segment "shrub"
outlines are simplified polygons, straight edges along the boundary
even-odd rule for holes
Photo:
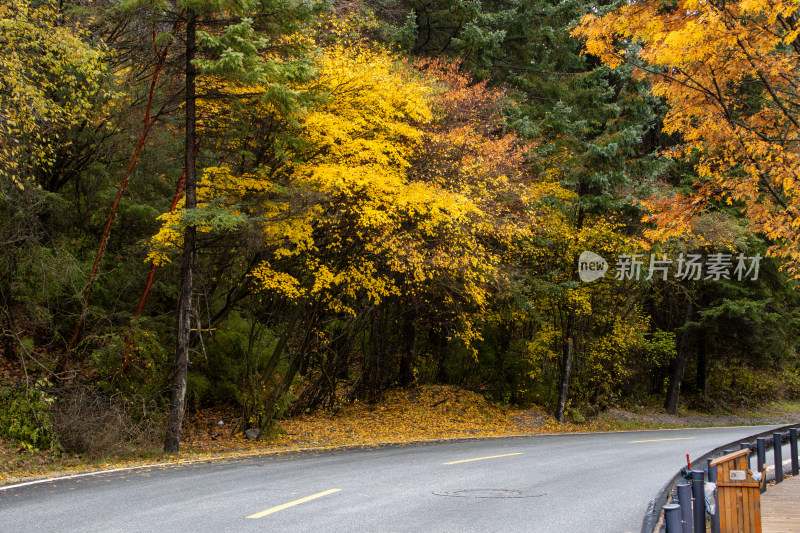
[[[154,401],[140,396],[117,394],[107,395],[85,386],[78,386],[61,392],[59,401],[53,405],[52,418],[53,427],[64,450],[73,452],[90,454],[94,456],[118,454],[144,450],[155,447],[162,441],[161,414]]]
[[[0,436],[31,449],[59,451],[60,446],[52,424],[51,408],[56,399],[49,393],[50,383],[46,380],[40,380],[29,386],[12,385],[0,387]]]
[[[709,373],[709,394],[728,404],[748,406],[756,406],[772,400],[790,399],[795,398],[800,390],[800,380],[796,372],[789,370],[769,369],[756,369],[745,365],[731,366],[722,371],[713,371]]]

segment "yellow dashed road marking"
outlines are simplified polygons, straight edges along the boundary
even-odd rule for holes
[[[659,439],[645,440],[631,441],[628,443],[638,443],[659,442],[665,441],[688,440],[693,440],[696,438],[694,437],[686,437],[684,438],[671,438]]]
[[[341,491],[343,489],[332,489],[318,493],[271,508],[245,517],[247,518],[257,519],[294,506],[301,504]]]
[[[519,452],[517,453],[512,453],[500,455],[490,456],[470,459],[455,461],[443,463],[445,465],[449,465],[477,461],[489,459],[499,458],[518,455],[523,455]]]

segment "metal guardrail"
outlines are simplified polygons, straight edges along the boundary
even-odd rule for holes
[[[788,441],[790,445],[791,469],[793,475],[798,475],[800,457],[798,457],[798,432],[800,424],[792,424],[737,440],[716,448],[696,459],[691,464],[692,472],[698,472],[698,478],[700,474],[708,474],[708,466],[712,460],[737,450],[747,448],[756,452],[756,472],[761,472],[766,461],[766,452],[771,449],[775,455],[775,465],[782,464],[783,460],[781,446]],[[664,508],[668,503],[679,483],[686,480],[684,476],[684,470],[679,470],[668,483],[664,486],[650,503],[643,519],[641,533],[661,533],[666,526],[664,518]],[[684,528],[683,532],[705,533],[705,512],[704,499],[701,495],[702,506],[697,506],[702,513],[695,514],[693,518],[685,518],[680,521],[692,520],[692,529]],[[775,468],[775,479],[778,483],[783,477],[783,468]],[[694,522],[696,519],[699,528],[700,520],[698,516],[702,516],[702,529],[694,529]],[[766,486],[766,479],[763,479],[762,486]],[[681,487],[681,492],[687,490]],[[750,460],[748,456],[748,466]],[[712,518],[712,528],[714,523]]]

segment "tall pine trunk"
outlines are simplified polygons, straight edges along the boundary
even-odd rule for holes
[[[573,305],[569,303],[570,307],[566,332],[566,340],[563,346],[562,367],[562,380],[558,403],[556,411],[556,418],[559,422],[563,421],[565,411],[568,398],[569,386],[571,380],[574,343],[576,314]]]
[[[576,322],[576,312],[575,305],[568,296],[567,301],[568,315],[564,338],[564,343],[562,347],[562,378],[558,401],[556,409],[556,418],[559,422],[563,421],[565,409],[568,401],[570,384],[572,372],[573,353],[575,344]],[[576,222],[576,230],[575,235],[578,235],[583,226],[585,218],[585,213],[582,207],[578,207]],[[579,257],[574,255],[571,262],[572,268],[571,280],[574,282],[578,281],[578,261]],[[583,183],[579,184],[578,193],[582,195],[583,187]]]
[[[177,311],[176,345],[173,368],[173,378],[167,428],[164,447],[166,452],[171,453],[179,451],[180,445],[180,434],[184,415],[189,357],[192,281],[192,267],[195,253],[196,227],[190,224],[185,229],[184,236],[183,253],[180,268],[180,288]],[[186,44],[185,89],[185,208],[187,212],[196,207],[196,157],[195,153],[196,135],[195,86],[196,71],[193,62],[196,52],[196,13],[192,10],[187,10]]]
[[[697,350],[698,359],[697,363],[696,382],[696,391],[701,394],[704,399],[708,398],[707,382],[708,370],[708,363],[706,339],[705,335],[702,335],[700,339],[698,339]]]
[[[687,300],[683,323],[684,325],[678,337],[677,350],[676,358],[672,367],[669,389],[665,401],[665,409],[668,414],[677,414],[681,386],[688,358],[689,331],[686,325],[691,319],[693,308],[691,300]]]

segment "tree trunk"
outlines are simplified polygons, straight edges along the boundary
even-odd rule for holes
[[[368,394],[370,401],[374,401],[379,395],[382,389],[384,360],[383,324],[380,307],[373,314],[369,337],[369,343],[367,347],[369,365],[368,380]]]
[[[278,417],[282,415],[278,407],[278,403],[282,396],[288,391],[291,386],[293,381],[299,370],[302,359],[307,356],[312,337],[314,335],[319,317],[317,313],[321,300],[317,300],[310,317],[303,339],[299,345],[296,353],[291,356],[289,367],[280,382],[278,386],[274,389],[264,405],[264,411],[266,419],[262,421],[262,430],[264,430],[270,425],[274,423]]]
[[[416,363],[418,347],[417,337],[418,325],[418,319],[415,315],[413,318],[407,317],[403,324],[403,339],[400,363],[399,379],[401,387],[409,387],[415,384],[416,378],[414,371],[414,367]]]
[[[679,335],[678,341],[676,358],[673,365],[670,379],[670,383],[664,407],[668,414],[677,414],[681,385],[688,357],[688,342],[689,332],[686,324],[690,321],[693,310],[693,306],[691,300],[687,301],[683,320],[684,326]]]
[[[188,224],[184,233],[183,254],[180,269],[180,288],[177,313],[176,347],[174,360],[173,379],[167,429],[164,448],[170,454],[180,450],[180,433],[184,414],[187,377],[189,361],[192,281],[192,268],[195,249],[196,227]],[[186,34],[185,123],[185,207],[187,211],[196,207],[196,160],[195,153],[196,131],[195,90],[196,71],[193,62],[196,51],[196,13],[188,9]]]
[[[561,388],[556,413],[556,418],[559,422],[563,421],[564,414],[567,402],[572,370],[572,363],[574,343],[575,325],[575,310],[570,304],[566,335],[566,340],[563,347],[562,377]]]
[[[565,341],[563,346],[562,365],[562,378],[558,402],[556,410],[556,418],[559,422],[563,421],[564,413],[568,399],[570,381],[571,381],[576,319],[576,311],[574,305],[568,302],[569,309],[565,334]],[[577,235],[583,227],[585,216],[584,208],[579,205],[576,218],[576,230],[575,235]],[[578,256],[574,255],[571,262],[572,268],[571,278],[573,282],[578,281]],[[578,185],[578,191],[579,196],[583,194],[584,185],[582,181]]]
[[[431,330],[431,334],[433,343],[433,347],[435,356],[438,360],[438,366],[436,378],[436,382],[440,384],[451,384],[452,380],[449,366],[448,355],[448,348],[446,334],[443,330],[443,326],[439,326],[439,330],[435,327]]]
[[[17,303],[13,291],[16,271],[15,256],[13,251],[8,252],[8,260],[6,272],[3,272],[3,278],[0,284],[0,298],[2,301],[2,320],[5,324],[0,324],[0,341],[2,344],[2,352],[4,357],[10,361],[14,361],[17,359],[16,344],[17,340],[16,335],[16,330],[13,318],[17,313],[16,309]]]
[[[698,393],[702,394],[703,398],[707,398],[707,374],[708,362],[705,336],[703,336],[698,341],[698,357],[696,379],[696,389]]]

